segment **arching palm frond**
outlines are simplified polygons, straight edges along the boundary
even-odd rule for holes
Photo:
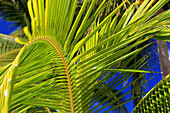
[[[79,23],[89,1],[85,0],[75,20],[73,20],[77,4],[77,0],[45,0],[28,0],[28,8],[31,19],[32,32],[25,26],[24,31],[29,40],[18,39],[17,42],[26,43],[19,53],[12,64],[8,65],[5,67],[0,68],[1,75],[0,98],[1,102],[0,107],[1,112],[5,113],[10,112],[28,112],[41,111],[43,110],[48,112],[57,111],[69,113],[70,112],[99,112],[103,110],[107,112],[114,110],[120,107],[125,111],[124,104],[134,99],[135,97],[122,101],[125,96],[145,83],[141,84],[123,94],[121,92],[136,81],[142,77],[142,75],[124,87],[118,90],[115,88],[128,79],[133,75],[133,72],[145,73],[150,71],[145,71],[139,70],[134,64],[133,69],[126,69],[126,65],[149,44],[134,50],[135,47],[153,37],[158,31],[154,31],[154,27],[158,27],[169,23],[169,21],[164,21],[170,18],[169,10],[154,18],[149,20],[155,12],[169,0],[167,0],[158,2],[155,7],[145,14],[138,11],[136,13],[129,23],[127,24],[129,19],[137,4],[136,2],[127,10],[126,15],[121,18],[121,20],[117,20],[116,16],[119,10],[124,4],[126,1],[121,4],[106,17],[101,22],[98,14],[101,8],[105,3],[106,0],[104,0],[92,15],[90,15],[97,0],[90,1],[90,6],[86,13],[84,18],[81,23]],[[112,79],[116,72],[114,71],[123,72],[123,73]],[[92,107],[97,101],[101,102],[97,106]],[[113,68],[120,63],[118,70]],[[106,110],[104,109],[111,105],[112,107]],[[111,79],[108,85],[105,82]],[[116,22],[120,22],[121,24],[115,25]],[[114,103],[119,102],[119,105]],[[100,104],[103,106],[99,108]],[[140,16],[134,16],[140,14]],[[104,105],[107,101],[108,103]]]

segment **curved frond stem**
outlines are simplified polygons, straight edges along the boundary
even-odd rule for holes
[[[52,40],[46,37],[41,37],[37,39],[42,39],[47,41],[51,43],[56,49],[59,53],[59,54],[62,59],[65,69],[67,77],[69,90],[70,95],[71,109],[72,113],[74,113],[74,110],[73,97],[71,85],[69,74],[69,73],[66,62],[65,61],[64,57],[60,49],[56,43]]]

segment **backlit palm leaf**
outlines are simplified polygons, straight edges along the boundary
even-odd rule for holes
[[[130,70],[123,70],[129,62],[140,52],[149,45],[149,44],[135,50],[131,49],[153,37],[154,27],[158,27],[164,25],[169,24],[169,21],[164,21],[170,18],[168,14],[170,10],[150,20],[148,20],[159,8],[165,4],[168,0],[156,3],[157,8],[151,10],[145,14],[133,18],[128,25],[128,20],[133,11],[132,9],[138,4],[134,4],[127,11],[127,15],[125,21],[120,22],[116,27],[114,23],[117,21],[116,15],[125,2],[119,6],[104,19],[100,23],[100,18],[98,17],[98,13],[103,5],[105,4],[105,0],[101,4],[97,10],[90,16],[96,0],[91,1],[90,7],[81,23],[79,22],[89,0],[85,0],[77,16],[75,21],[73,21],[74,14],[78,0],[33,0],[28,0],[28,8],[31,19],[32,32],[29,31],[28,26],[23,29],[30,42],[22,39],[18,39],[17,42],[26,43],[12,64],[5,66],[7,67],[0,68],[1,76],[0,96],[1,104],[0,108],[1,112],[5,113],[9,111],[12,112],[21,112],[25,111],[29,112],[46,110],[48,111],[73,112],[100,112],[110,105],[114,106],[106,111],[108,112],[115,109],[121,107],[126,111],[123,105],[127,102],[137,97],[128,99],[124,102],[120,101],[123,97],[142,85],[142,84],[128,91],[124,94],[120,96],[117,96],[118,94],[143,76],[143,75],[137,78],[124,87],[117,91],[114,89],[134,74],[129,72],[138,72],[145,73],[149,71],[134,70],[138,68]],[[117,77],[113,78],[109,84],[103,85],[107,81],[114,75],[116,70],[112,69],[121,61],[119,72],[127,72],[127,73],[118,75]],[[101,102],[95,107],[91,108],[92,105],[99,101]],[[98,109],[98,106],[102,105],[107,102],[109,103]],[[116,105],[115,106],[116,101],[121,103]],[[109,31],[111,35],[106,35]],[[166,18],[161,19],[162,16]],[[43,107],[39,109],[36,107]],[[106,94],[102,92],[107,92]]]

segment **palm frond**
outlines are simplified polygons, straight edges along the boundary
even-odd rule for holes
[[[105,112],[108,112],[121,107],[125,112],[124,104],[134,99],[135,97],[130,98],[123,102],[121,99],[145,83],[140,84],[122,95],[118,95],[125,89],[141,78],[145,74],[143,74],[119,90],[115,90],[115,88],[130,78],[134,74],[127,71],[135,72],[142,72],[136,67],[132,70],[125,69],[125,74],[120,74],[112,80],[109,84],[103,85],[107,81],[116,73],[114,72],[108,73],[108,71],[114,68],[117,64],[121,63],[118,69],[124,69],[130,61],[145,48],[151,44],[148,44],[137,49],[132,49],[156,35],[152,33],[155,32],[153,28],[165,25],[170,21],[164,21],[170,18],[168,14],[170,10],[152,19],[150,19],[155,12],[169,0],[159,2],[155,7],[145,14],[137,13],[135,17],[128,23],[130,16],[134,10],[136,3],[132,5],[121,19],[121,21],[117,20],[116,16],[126,1],[121,4],[107,16],[107,17],[100,21],[98,14],[101,8],[105,4],[105,0],[101,4],[91,16],[90,15],[96,1],[90,1],[90,7],[80,25],[81,17],[86,7],[89,0],[85,0],[75,20],[73,20],[77,4],[77,0],[45,0],[29,0],[27,4],[31,20],[32,31],[29,30],[29,27],[25,27],[24,31],[30,42],[24,41],[22,43],[26,43],[14,61],[10,66],[9,69],[4,72],[2,67],[1,80],[1,104],[0,108],[1,112],[32,112],[36,111],[38,106],[43,108],[39,110],[46,109],[47,111],[58,110],[61,112],[100,112],[110,105],[114,105]],[[90,109],[92,105],[100,100],[98,105]],[[98,106],[102,105],[107,102],[109,103],[101,107],[102,108],[97,109]],[[106,90],[106,94],[102,92]],[[116,32],[112,33],[113,29]],[[120,24],[115,25],[116,22]],[[114,104],[117,102],[121,104]],[[85,27],[85,32],[83,29]]]
[[[12,62],[13,62],[13,61],[17,55],[20,50],[22,46],[23,45],[18,44],[15,42],[13,37],[9,35],[6,35],[0,34],[0,49],[1,47],[0,52],[0,66],[4,66]]]
[[[170,77],[168,74],[166,77],[162,79],[159,83],[148,92],[145,96],[138,104],[132,112],[132,113],[147,112],[145,111],[150,112],[165,112],[165,113],[169,111],[170,109],[170,105],[169,101],[170,97],[169,98],[170,90],[169,92],[170,87],[169,85],[170,81]]]
[[[166,41],[170,42],[170,25],[167,25],[163,26],[155,28],[155,30],[159,30],[160,33],[154,37],[154,39],[159,40]],[[165,38],[162,38],[163,37]]]

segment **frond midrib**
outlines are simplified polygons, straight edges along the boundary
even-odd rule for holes
[[[67,77],[68,83],[69,92],[70,98],[71,108],[71,112],[74,113],[74,108],[73,97],[71,85],[71,81],[70,80],[68,68],[64,57],[63,54],[57,44],[51,39],[47,37],[38,37],[37,39],[30,41],[33,42],[36,40],[45,40],[52,44],[58,52],[63,62],[65,69]]]

